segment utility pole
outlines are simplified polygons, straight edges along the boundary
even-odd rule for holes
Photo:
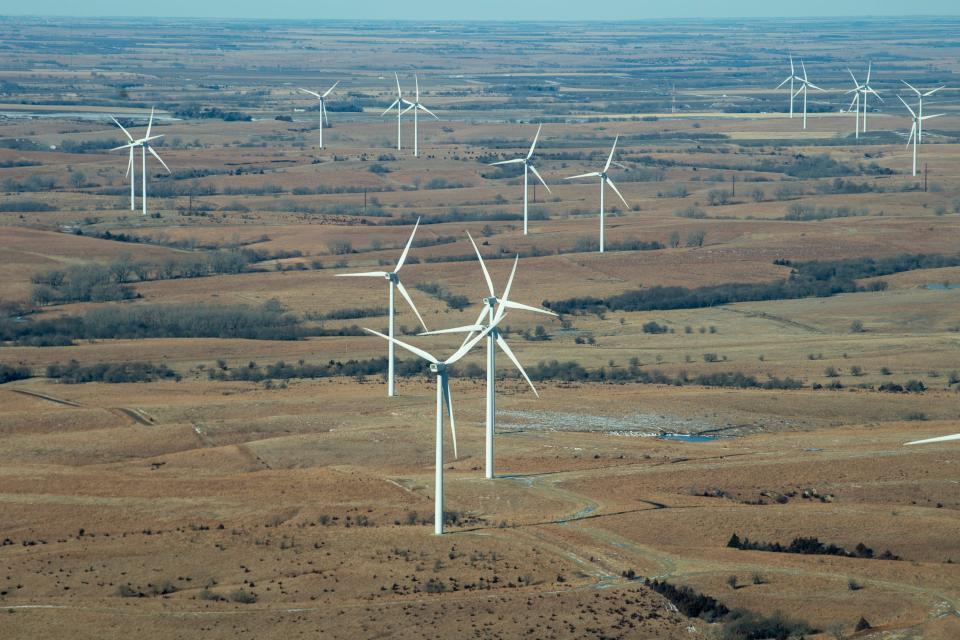
[[[363,209],[364,213],[366,213],[367,207],[367,190],[365,189],[363,193],[364,193],[364,200]]]
[[[928,164],[926,161],[924,164],[924,193],[928,192],[927,191],[927,187],[928,181],[927,182],[928,174]]]
[[[731,177],[732,181],[732,197],[736,197],[736,177],[734,173]]]

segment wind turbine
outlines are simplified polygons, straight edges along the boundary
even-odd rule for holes
[[[144,137],[139,139],[133,139],[131,135],[124,129],[124,131],[130,140],[127,144],[110,150],[117,150],[127,148],[131,149],[131,161],[133,158],[133,148],[139,146],[142,150],[142,215],[147,216],[147,190],[146,155],[148,151],[157,159],[168,173],[171,173],[169,169],[163,160],[150,144],[150,142],[163,137],[163,134],[151,136],[153,117],[154,119],[154,108],[152,108],[150,117],[146,133]],[[132,169],[132,162],[128,164],[128,169]]]
[[[898,96],[900,100],[908,110],[912,117],[912,124],[907,143],[908,148],[913,142],[912,165],[912,175],[917,176],[917,163],[918,147],[920,143],[920,129],[924,120],[942,116],[945,114],[937,114],[924,116],[920,116],[904,101],[902,97]]]
[[[848,94],[853,93],[854,97],[848,110],[853,112],[855,116],[855,138],[859,140],[860,126],[860,115],[859,111],[860,95],[865,86],[859,83],[851,70],[847,68],[848,72],[853,80],[855,87],[845,93]]]
[[[794,64],[791,53],[790,58],[790,75],[781,82],[776,88],[778,89],[784,86],[788,81],[790,84],[790,94],[789,109],[790,117],[792,120],[794,113],[794,82],[797,80],[802,80],[796,76]]]
[[[806,130],[807,126],[807,95],[808,87],[821,91],[825,91],[823,89],[809,82],[805,66],[802,59],[800,61],[803,74],[802,78],[797,78],[801,85],[794,95],[795,96],[803,92],[803,129]]]
[[[527,155],[523,157],[491,163],[491,166],[522,163],[524,167],[523,231],[524,235],[528,235],[528,193],[529,189],[528,182],[528,171],[532,171],[549,193],[553,193],[533,164],[532,157],[543,125],[539,125],[536,135]]]
[[[913,445],[935,443],[950,441],[960,440],[960,434],[952,434],[954,435],[949,435],[914,441],[904,443],[908,446]]]
[[[396,107],[397,111],[397,122],[398,128],[397,149],[400,150],[402,146],[401,135],[401,117],[405,111],[403,108],[405,104],[411,106],[414,104],[403,98],[398,76],[395,71],[395,76],[398,93],[397,99],[385,110],[381,116],[382,117]]]
[[[406,289],[400,280],[398,275],[407,257],[420,221],[419,217],[416,224],[393,272],[379,271],[339,274],[335,274],[339,277],[374,277],[386,279],[389,283],[388,337],[390,341],[388,348],[388,389],[387,394],[389,398],[395,395],[395,349],[394,340],[395,330],[394,326],[395,304],[395,289],[399,291],[401,295],[407,302],[418,318],[425,331],[427,329],[422,317]]]
[[[117,119],[112,116],[110,117],[124,133],[128,139],[130,144],[119,147],[111,150],[118,150],[124,148],[129,148],[129,156],[127,168],[125,175],[130,177],[130,210],[135,211],[135,149],[138,145],[130,133],[121,125]]]
[[[298,89],[301,91],[316,97],[320,103],[321,120],[319,145],[322,150],[323,147],[323,131],[324,125],[329,126],[329,122],[325,105],[327,96],[332,92],[339,82],[338,80],[325,92],[322,94],[302,88]]]
[[[922,92],[910,84],[903,80],[902,81],[904,84],[917,94],[918,100],[918,110],[917,115],[921,118],[921,122],[917,132],[918,142],[922,144],[922,129],[923,107],[923,98],[931,95],[940,90],[946,88],[945,84],[925,92]]]
[[[420,102],[419,93],[419,87],[417,75],[415,73],[415,101],[409,105],[400,115],[412,110],[414,119],[414,145],[415,157],[418,157],[418,111],[423,111],[432,116],[439,121],[438,117]],[[399,123],[398,125],[398,136],[399,134]],[[399,82],[398,84],[398,93],[399,91]]]
[[[883,101],[882,97],[869,85],[872,68],[872,61],[868,65],[868,70],[865,82],[860,87],[860,92],[862,93],[863,97],[861,106],[863,111],[862,132],[866,133],[867,129],[868,94],[874,94],[882,103]]]
[[[617,136],[605,165],[601,171],[582,174],[566,178],[565,179],[569,180],[590,177],[600,177],[600,203],[599,207],[600,215],[600,233],[599,252],[603,253],[605,249],[604,198],[604,190],[605,184],[608,184],[620,198],[623,202],[625,206],[629,208],[628,204],[607,173],[612,163],[619,136]]]
[[[443,535],[443,407],[445,403],[449,415],[455,459],[457,458],[455,426],[450,392],[448,367],[463,357],[490,332],[494,330],[503,317],[502,310],[493,323],[472,339],[464,344],[443,362],[424,350],[369,329],[364,329],[370,333],[387,339],[391,345],[395,344],[430,362],[430,369],[437,378],[435,449],[435,509],[434,522],[436,535]]]
[[[497,298],[491,278],[476,244],[469,232],[468,236],[478,257],[490,295],[482,299],[484,305],[474,324],[448,329],[432,331],[427,334],[468,333],[464,344],[471,340],[474,333],[492,327],[491,331],[487,334],[486,407],[485,459],[486,479],[494,478],[493,451],[493,440],[496,418],[495,385],[495,343],[507,355],[528,383],[537,397],[538,393],[524,369],[503,337],[495,326],[498,317],[503,315],[505,308],[524,310],[555,316],[554,312],[514,302],[508,299],[516,271],[519,255],[516,259],[502,297]],[[488,315],[488,323],[485,327],[482,322],[485,315]]]

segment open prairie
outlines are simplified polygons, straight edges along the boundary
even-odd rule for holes
[[[275,22],[0,18],[0,638],[474,637],[479,638],[960,638],[960,449],[955,442],[906,447],[906,441],[960,432],[960,20],[862,20],[855,34],[841,21],[498,23]],[[400,277],[429,330],[473,324],[488,292],[469,231],[500,293],[517,265],[509,299],[557,312],[550,316],[510,308],[498,328],[537,387],[538,397],[505,356],[497,359],[496,479],[484,479],[485,354],[479,346],[451,369],[458,455],[444,426],[446,533],[433,536],[436,379],[412,353],[398,351],[397,397],[386,398],[386,343],[361,328],[387,331],[387,280],[337,275],[392,269],[420,220]],[[146,156],[148,215],[140,215],[142,158],[133,156],[136,202],[132,210],[125,138],[111,116],[138,138],[155,107],[152,147],[171,170]],[[422,323],[398,295],[396,325],[400,338],[439,356],[455,352],[463,335],[418,337]],[[790,70],[790,51],[824,92],[810,90],[806,130],[779,84]],[[916,97],[900,80],[925,89],[948,85],[925,100],[926,122],[914,176],[907,103]],[[606,188],[605,252],[601,253],[597,181],[565,178],[602,169],[618,135],[610,176],[628,204]],[[405,94],[435,112],[418,116],[420,157],[414,157],[412,114],[402,116],[402,150],[397,147],[395,71]],[[534,163],[548,188],[530,175],[529,234],[523,232],[523,166],[490,163],[525,156],[541,123]],[[873,62],[867,113],[850,113],[851,70],[861,82]],[[324,91],[335,82],[321,148],[317,101],[297,88]]]

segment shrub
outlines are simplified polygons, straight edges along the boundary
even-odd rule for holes
[[[0,384],[25,379],[32,377],[32,371],[29,367],[20,365],[9,365],[0,363]]]
[[[254,594],[243,589],[234,590],[230,595],[230,600],[233,602],[245,604],[252,604],[257,602],[257,596]]]
[[[642,324],[642,329],[644,333],[651,334],[658,334],[667,333],[670,329],[665,325],[658,324],[655,320]]]

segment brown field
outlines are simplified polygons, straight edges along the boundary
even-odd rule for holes
[[[495,480],[483,479],[484,381],[463,374],[452,380],[460,456],[446,442],[446,507],[460,519],[441,537],[432,536],[434,386],[423,376],[400,377],[397,398],[387,398],[381,374],[316,378],[276,375],[257,382],[229,379],[250,368],[381,358],[386,345],[349,327],[385,328],[386,316],[331,318],[332,313],[385,306],[385,281],[337,279],[342,272],[390,269],[420,216],[419,242],[401,276],[431,330],[474,322],[485,287],[465,231],[477,239],[498,289],[521,253],[511,299],[530,304],[664,287],[759,286],[796,277],[803,262],[893,258],[907,253],[958,256],[960,189],[957,20],[866,21],[860,44],[835,21],[803,24],[816,37],[793,49],[828,93],[812,95],[808,130],[785,115],[783,40],[789,23],[554,25],[530,36],[515,25],[438,25],[433,33],[406,33],[387,25],[165,23],[150,26],[154,39],[129,41],[116,27],[144,28],[145,22],[3,19],[0,27],[0,157],[0,365],[29,367],[33,375],[0,386],[0,638],[422,638],[736,638],[723,623],[688,617],[641,581],[655,577],[767,617],[779,611],[810,624],[809,638],[960,638],[960,451],[955,443],[907,448],[906,441],[960,431],[960,265],[857,275],[857,290],[821,297],[754,299],[693,308],[601,309],[554,318],[511,311],[501,327],[524,366],[573,361],[604,380],[537,380],[538,399],[500,358]],[[155,335],[81,335],[45,346],[18,337],[20,329],[97,313],[177,304],[202,308],[279,306],[314,334],[298,339]],[[140,133],[153,104],[170,177],[149,160],[150,217],[137,211],[130,211],[126,163],[111,113]],[[47,301],[35,295],[48,273],[125,263],[146,265],[123,276],[133,297]],[[423,102],[442,118],[420,120],[422,158],[412,157],[412,123],[404,122],[404,150],[396,150],[396,121],[379,113],[394,98],[392,69],[380,69],[387,52],[395,58],[405,89],[419,69]],[[899,78],[945,89],[924,110],[946,113],[926,127],[919,176],[911,177]],[[50,368],[76,360],[81,365],[147,363],[167,366],[178,377],[142,382],[66,384]],[[726,547],[733,533],[766,543],[810,536],[852,551],[859,543],[902,560],[778,553]],[[498,172],[487,163],[524,154],[539,121],[544,123],[536,165],[551,187],[532,193],[530,235],[521,235],[522,175]],[[859,74],[870,58],[885,102],[870,114],[870,133],[855,142],[847,107],[848,64]],[[597,184],[563,178],[602,167],[615,134],[622,167],[610,173],[631,206],[607,192],[607,253],[591,249],[598,232]],[[324,87],[341,78],[322,149],[316,148],[318,116],[296,87]],[[165,276],[196,261],[246,250],[239,272]],[[733,372],[760,382],[793,379],[795,389],[724,386],[709,381]],[[439,355],[454,351],[460,337],[403,337]],[[434,283],[470,302],[461,310],[421,288]],[[398,297],[397,329],[410,336],[417,318]],[[197,117],[191,108],[216,107],[252,120]],[[716,436],[691,443],[654,437],[673,433]],[[637,370],[678,381],[640,381]],[[790,220],[811,208],[825,219]],[[882,391],[881,385],[912,385],[912,392]],[[463,364],[484,366],[479,348]],[[805,158],[828,167],[800,172]],[[873,628],[853,633],[862,616]]]

